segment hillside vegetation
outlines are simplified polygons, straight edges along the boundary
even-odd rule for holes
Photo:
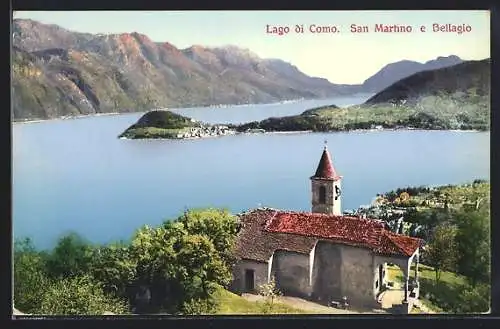
[[[151,111],[145,114],[134,124],[125,130],[119,137],[132,138],[130,139],[147,138],[177,138],[177,135],[186,131],[191,127],[195,127],[195,123],[189,118],[167,111],[157,110],[159,111]]]
[[[427,266],[419,266],[420,293],[424,302],[435,309],[451,313],[476,313],[487,312],[490,307],[491,269],[491,248],[490,229],[491,215],[490,182],[477,180],[469,184],[428,187],[423,186],[402,188],[379,195],[372,207],[363,211],[370,217],[383,219],[398,233],[422,238],[427,242],[421,253],[419,261]],[[396,268],[397,280],[401,280],[401,271]],[[402,215],[403,221],[397,221]]]
[[[238,127],[238,131],[245,131],[249,129],[262,129],[266,131],[344,131],[356,129],[395,128],[436,129],[484,130],[490,130],[490,60],[465,62],[450,67],[421,72],[397,82],[374,96],[362,105],[345,108],[334,106],[323,107],[306,111],[299,115],[279,118],[270,118],[262,121],[247,123]]]

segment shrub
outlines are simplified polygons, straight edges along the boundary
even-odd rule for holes
[[[219,304],[216,299],[212,296],[202,299],[200,298],[194,299],[184,302],[182,309],[182,313],[192,315],[197,315],[214,314],[218,310]]]
[[[116,314],[124,314],[128,313],[128,305],[122,300],[108,296],[103,291],[100,285],[92,281],[91,277],[87,276],[82,276],[63,279],[55,282],[48,288],[40,307],[40,313],[48,315],[101,315],[108,311]]]

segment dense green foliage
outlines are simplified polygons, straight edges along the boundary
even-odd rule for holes
[[[165,110],[155,110],[147,113],[140,118],[137,123],[133,125],[134,128],[149,127],[167,129],[180,129],[192,126],[195,124],[190,119],[181,115]]]
[[[54,283],[47,288],[43,296],[43,300],[37,313],[45,314],[70,315],[100,315],[109,312],[115,314],[124,314],[128,312],[128,306],[126,302],[118,298],[107,295],[102,289],[100,284],[91,277],[84,275],[83,276],[69,277],[54,281]]]
[[[426,259],[428,264],[434,268],[436,280],[436,284],[438,284],[440,279],[441,273],[443,270],[452,271],[454,266],[456,263],[457,256],[456,241],[457,229],[449,224],[441,224],[434,228],[432,236],[426,250]]]
[[[404,203],[414,205],[406,212],[405,220],[422,228],[417,235],[425,239],[427,243],[421,255],[421,262],[431,266],[434,273],[434,280],[429,276],[421,279],[421,292],[430,294],[430,301],[445,311],[452,312],[486,312],[489,308],[489,294],[491,275],[490,228],[490,183],[483,180],[477,180],[470,184],[441,186],[436,188],[418,187],[407,188],[389,192],[382,196],[389,204],[397,204],[400,208]],[[446,279],[457,275],[461,277],[459,281]],[[407,192],[410,198],[403,202],[402,197]]]
[[[260,121],[256,121],[240,125],[237,130],[243,132],[249,129],[263,129],[267,131],[346,131],[360,129],[374,129],[380,127],[386,129],[406,128],[444,130],[448,129],[465,130],[489,130],[490,124],[490,103],[489,96],[481,96],[473,102],[468,98],[461,101],[449,96],[429,96],[423,97],[414,105],[393,106],[389,104],[380,104],[356,106],[345,108],[339,108],[335,106],[310,110],[298,115],[279,118],[271,118]]]
[[[78,268],[87,269],[88,262],[83,262],[79,253],[82,249],[81,238],[74,234],[70,234],[60,240],[57,246],[51,253],[36,251],[31,240],[27,239],[16,241],[14,248],[14,306],[27,314],[86,315],[99,315],[107,311],[118,314],[127,313],[128,309],[126,302],[105,293],[99,284]],[[85,249],[90,247],[85,244]]]
[[[133,138],[176,138],[177,134],[183,132],[187,128],[195,126],[195,123],[191,119],[169,111],[161,110],[154,110],[146,113],[134,124],[125,130],[119,137]]]
[[[235,259],[231,255],[232,246],[239,228],[236,217],[224,210],[210,209],[188,210],[181,217],[155,228],[145,226],[136,232],[130,243],[114,243],[103,246],[92,246],[74,233],[60,239],[56,247],[50,252],[37,252],[29,240],[18,241],[15,246],[14,261],[15,276],[14,281],[14,303],[17,308],[27,313],[61,314],[74,315],[102,314],[108,312],[120,314],[130,312],[138,313],[203,314],[216,312],[219,306],[215,294],[218,288],[229,285],[231,277],[230,267]]]
[[[476,210],[465,211],[456,214],[454,220],[458,229],[456,238],[459,256],[457,264],[457,271],[466,276],[472,286],[475,287],[481,283],[490,283],[491,262],[490,222],[491,220],[489,209],[483,208]]]
[[[92,261],[92,247],[80,236],[74,233],[70,233],[60,239],[57,245],[52,252],[48,255],[46,263],[47,271],[51,278],[52,279],[57,279],[75,277],[88,273],[90,265]]]
[[[14,303],[17,308],[25,312],[30,313],[39,311],[44,298],[45,289],[49,286],[50,280],[47,278],[45,266],[46,260],[45,253],[36,251],[30,239],[16,241],[14,245],[13,279],[14,287]]]
[[[420,264],[419,269],[420,297],[421,303],[435,312],[440,313],[481,313],[488,312],[490,308],[490,297],[491,293],[489,284],[480,284],[475,287],[468,284],[467,278],[459,274],[453,272],[447,271],[442,272],[439,285],[435,281],[435,271],[432,267]],[[392,281],[398,281],[401,285],[403,282],[402,270],[396,266],[388,266],[388,278]],[[412,266],[411,270],[415,270]]]

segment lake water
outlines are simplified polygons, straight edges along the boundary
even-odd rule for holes
[[[74,230],[94,243],[130,238],[135,229],[145,224],[157,225],[166,219],[175,218],[186,208],[199,207],[226,207],[235,212],[261,206],[310,211],[310,192],[309,177],[315,172],[326,138],[336,168],[343,177],[343,209],[352,209],[371,202],[376,194],[400,187],[409,186],[463,183],[478,178],[489,179],[489,133],[441,131],[395,131],[335,133],[308,133],[239,135],[197,140],[120,140],[116,136],[139,118],[141,114],[92,117],[69,120],[56,120],[37,123],[13,125],[13,225],[15,237],[33,237],[36,246],[49,249],[61,235]],[[262,119],[266,117],[296,114],[313,107],[329,104],[346,105],[364,102],[369,94],[329,100],[301,101],[293,103],[212,108],[183,109],[178,112],[196,119],[211,122],[242,122]]]

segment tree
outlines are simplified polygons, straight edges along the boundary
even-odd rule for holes
[[[277,298],[282,295],[279,289],[277,288],[276,283],[274,276],[273,276],[269,282],[265,284],[262,284],[259,288],[259,295],[263,296],[265,299],[265,301],[263,305],[263,313],[272,313],[274,307],[274,303]]]
[[[183,288],[183,304],[189,303],[194,300],[204,300],[208,303],[206,306],[206,312],[212,312],[216,310],[217,305],[212,297],[218,286],[226,286],[231,281],[231,273],[229,268],[215,248],[215,247],[208,237],[203,235],[187,235],[181,238],[174,248],[178,249],[177,260],[178,279]],[[186,310],[184,304],[182,309]]]
[[[458,313],[481,313],[488,312],[491,306],[490,302],[491,290],[490,285],[484,284],[479,284],[475,286],[468,286],[462,290],[458,298],[457,306],[455,311]]]
[[[90,273],[96,280],[102,283],[104,291],[118,297],[125,297],[128,295],[129,289],[136,277],[137,271],[137,261],[132,257],[129,246],[119,243],[115,243],[107,246],[96,248],[93,253],[92,261],[90,267]]]
[[[491,258],[490,239],[490,217],[489,210],[485,209],[481,209],[476,211],[468,211],[462,210],[455,213],[455,221],[458,228],[458,232],[456,238],[457,249],[459,254],[458,263],[458,272],[465,275],[473,287],[479,282],[489,283],[490,279]]]
[[[15,241],[14,246],[13,282],[14,288],[14,303],[15,307],[24,312],[29,313],[37,313],[43,300],[46,289],[50,282],[45,272],[45,261],[44,254],[36,251],[31,239],[27,239]]]
[[[82,276],[80,277],[71,277],[62,279],[54,282],[48,289],[41,304],[40,313],[45,315],[101,315],[106,312],[110,312],[116,314],[124,314],[128,313],[128,304],[123,300],[106,295],[102,289],[100,284],[94,282],[90,276]]]
[[[59,239],[59,242],[50,254],[47,261],[47,271],[49,276],[54,279],[67,278],[85,274],[89,272],[90,265],[92,261],[92,248],[82,237],[75,233],[71,233]]]
[[[457,252],[455,239],[457,232],[456,227],[448,224],[440,224],[434,229],[430,243],[426,247],[425,258],[430,266],[434,267],[436,283],[437,285],[439,283],[441,272],[444,270],[452,270],[456,264],[457,256]]]
[[[148,286],[153,293],[149,305],[144,305],[145,309],[152,311],[164,308],[170,312],[176,311],[179,307],[178,299],[179,293],[179,287],[176,280],[177,268],[177,258],[174,249],[174,245],[179,238],[185,234],[181,224],[171,223],[165,227],[153,228],[146,226],[137,231],[132,241],[130,248],[130,254],[131,258],[136,265],[136,276],[133,283],[135,289]],[[134,300],[131,304],[135,304]]]
[[[162,309],[171,313],[180,312],[184,313],[193,312],[212,312],[215,308],[211,298],[218,286],[226,286],[231,280],[230,263],[232,246],[237,232],[237,222],[235,217],[230,215],[227,211],[211,209],[190,210],[173,221],[169,221],[157,228],[144,227],[136,233],[131,244],[131,257],[137,265],[135,285],[149,287],[152,293],[149,309],[154,310]]]
[[[239,224],[236,216],[232,215],[225,209],[217,209],[210,208],[206,209],[198,209],[186,211],[183,216],[178,217],[178,222],[182,223],[188,234],[201,234],[207,237],[213,244],[216,250],[226,261],[231,262],[232,260],[231,250],[232,250],[236,235],[239,229]]]

